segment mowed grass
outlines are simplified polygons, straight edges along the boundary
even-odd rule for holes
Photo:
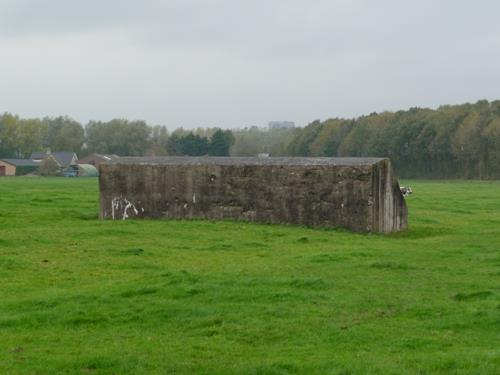
[[[97,179],[1,178],[0,183],[0,374],[421,374],[500,374],[500,182],[410,182],[415,194],[408,199],[411,229],[405,233],[387,236],[350,233],[346,231],[236,222],[174,221],[99,221]]]

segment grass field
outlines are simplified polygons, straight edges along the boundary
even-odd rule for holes
[[[235,222],[171,221],[98,221],[97,179],[1,178],[0,183],[0,374],[427,374],[500,374],[500,182],[410,182],[415,194],[408,199],[411,230],[391,236],[356,234],[343,231]]]

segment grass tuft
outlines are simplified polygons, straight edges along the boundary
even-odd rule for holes
[[[121,253],[125,255],[142,255],[144,253],[144,249],[140,248],[130,248],[132,249],[127,249],[122,251]]]
[[[124,298],[128,298],[146,295],[153,294],[157,293],[159,289],[155,287],[145,287],[135,290],[129,290],[121,293],[120,296]]]
[[[375,262],[370,265],[371,268],[386,270],[409,270],[414,269],[416,268],[405,264],[401,264],[392,262]]]
[[[463,301],[480,300],[485,299],[493,295],[494,294],[490,291],[479,291],[481,292],[465,293],[459,293],[453,296],[453,299],[457,301]]]

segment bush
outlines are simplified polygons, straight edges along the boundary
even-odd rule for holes
[[[40,175],[45,176],[56,176],[59,171],[59,166],[55,160],[51,157],[48,157],[42,161],[40,165],[39,170]]]

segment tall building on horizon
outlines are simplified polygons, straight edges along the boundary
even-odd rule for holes
[[[295,122],[289,121],[270,121],[269,124],[269,128],[270,130],[279,129],[287,129],[294,128],[295,126]]]

